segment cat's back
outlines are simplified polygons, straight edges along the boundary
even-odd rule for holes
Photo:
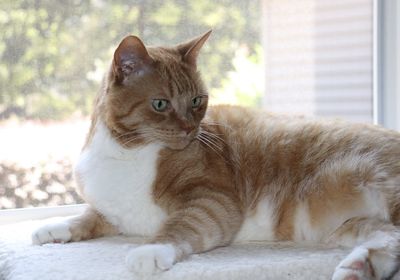
[[[299,115],[277,114],[255,109],[237,106],[223,106],[210,106],[205,122],[210,124],[211,129],[225,136],[227,141],[239,141],[247,149],[256,144],[268,144],[273,145],[275,149],[296,147],[297,150],[310,149],[315,147],[321,150],[325,148],[332,149],[332,144],[336,147],[338,152],[341,149],[349,149],[356,150],[362,147],[368,146],[372,149],[377,148],[377,150],[388,149],[392,149],[395,153],[400,151],[400,133],[371,124],[355,123],[348,122],[338,119],[321,119]]]
[[[321,173],[324,169],[332,171],[333,166],[337,166],[344,172],[349,169],[354,171],[358,168],[362,171],[369,170],[369,174],[374,174],[383,169],[388,176],[400,176],[400,133],[382,128],[374,125],[352,123],[339,120],[318,120],[314,118],[293,115],[275,114],[259,110],[234,106],[216,106],[210,108],[205,122],[210,124],[208,128],[216,135],[220,136],[229,148],[231,155],[240,165],[241,174],[249,178],[258,178],[257,184],[264,186],[274,180],[292,181],[296,186],[301,181]],[[261,176],[259,170],[263,171]]]

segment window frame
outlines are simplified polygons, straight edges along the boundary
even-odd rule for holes
[[[400,131],[400,82],[398,78],[400,75],[400,54],[398,51],[400,48],[400,2],[390,0],[384,1],[378,0],[374,0],[374,46],[373,81],[374,87],[373,91],[374,95],[374,123],[392,129]]]
[[[71,205],[52,206],[40,207],[22,208],[12,209],[0,210],[0,225],[10,224],[15,223],[21,222],[29,220],[36,220],[54,217],[60,217],[78,215],[84,212],[88,208],[88,204],[75,204]]]

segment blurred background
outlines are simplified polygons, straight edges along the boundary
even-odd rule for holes
[[[195,1],[173,0],[132,1],[124,0],[109,1],[101,0],[0,0],[0,209],[55,205],[73,204],[81,202],[76,192],[72,174],[73,163],[79,153],[88,128],[93,99],[99,87],[100,81],[110,62],[115,48],[123,37],[129,34],[139,35],[146,45],[173,45],[213,29],[212,35],[203,49],[199,59],[199,67],[208,86],[212,104],[226,103],[257,107],[279,112],[286,112],[334,118],[338,117],[357,122],[373,122],[373,0],[340,0],[336,1],[318,0],[199,0]]]

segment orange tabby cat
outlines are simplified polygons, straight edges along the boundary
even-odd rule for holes
[[[76,176],[82,194],[91,207],[84,215],[40,228],[33,235],[33,243],[78,241],[108,235],[118,234],[151,236],[151,242],[131,250],[126,259],[127,266],[136,273],[149,274],[172,268],[173,264],[192,254],[206,251],[240,240],[292,240],[297,242],[330,243],[356,248],[336,268],[332,279],[387,279],[397,270],[399,253],[400,195],[400,133],[370,125],[342,123],[337,121],[323,122],[296,117],[281,116],[239,107],[227,106],[209,107],[207,113],[208,93],[196,68],[196,59],[201,48],[209,36],[208,32],[202,36],[171,48],[161,47],[147,47],[135,36],[127,36],[117,48],[110,68],[97,98],[89,134],[76,168]]]

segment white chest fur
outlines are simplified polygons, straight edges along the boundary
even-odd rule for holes
[[[161,146],[157,144],[150,144],[131,149],[126,149],[120,146],[111,136],[104,124],[98,123],[95,134],[90,144],[82,153],[76,167],[76,171],[83,183],[83,191],[85,198],[90,204],[106,217],[107,220],[119,228],[122,233],[131,235],[135,234],[149,236],[154,235],[159,228],[166,217],[166,213],[154,203],[152,196],[152,186],[156,176],[158,156]]]

